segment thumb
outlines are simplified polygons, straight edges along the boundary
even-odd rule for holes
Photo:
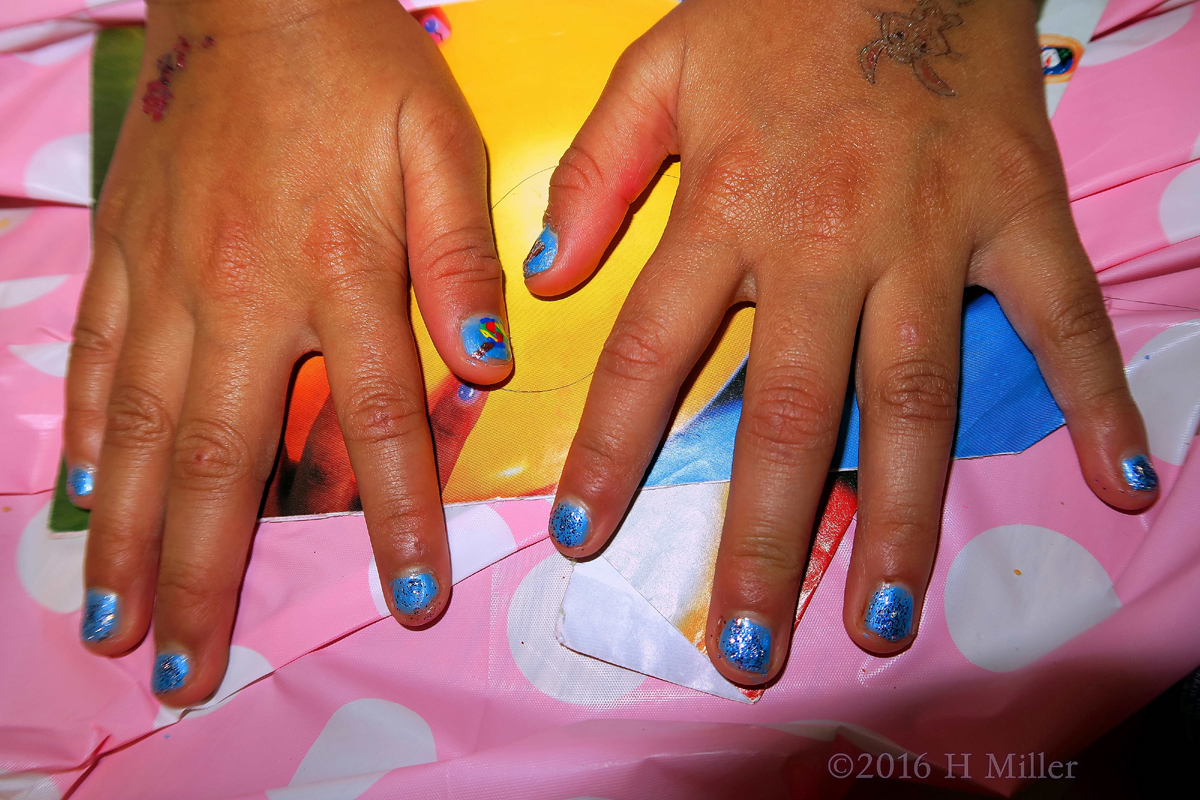
[[[524,263],[524,275],[529,291],[542,296],[562,295],[586,279],[594,270],[627,215],[629,207],[645,189],[667,157],[676,153],[675,108],[683,41],[656,27],[628,48],[617,63],[600,98],[551,177],[545,225]]]

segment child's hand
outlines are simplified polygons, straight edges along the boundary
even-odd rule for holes
[[[451,572],[422,381],[406,301],[410,275],[436,348],[452,371],[468,382],[495,383],[511,371],[501,280],[488,218],[485,153],[477,127],[436,46],[395,0],[220,0],[150,5],[143,67],[96,218],[95,254],[78,321],[67,390],[66,456],[75,476],[95,464],[95,494],[75,491],[79,505],[93,507],[85,571],[88,595],[83,634],[91,650],[109,656],[128,651],[144,637],[153,612],[158,659],[153,684],[171,705],[190,705],[214,691],[224,673],[238,594],[258,510],[278,449],[291,367],[307,351],[324,351],[338,420],[347,443],[386,596],[400,622],[419,626],[441,613],[450,591]]]
[[[746,300],[757,305],[732,481],[707,630],[707,648],[720,672],[741,684],[762,684],[777,675],[786,657],[811,525],[833,452],[860,321],[856,382],[862,414],[860,469],[861,508],[844,605],[844,626],[854,641],[873,653],[888,654],[907,648],[915,635],[935,551],[956,413],[961,300],[968,283],[990,288],[1036,356],[1068,422],[1086,481],[1103,501],[1123,510],[1143,510],[1157,496],[1142,423],[1126,385],[1119,350],[1093,273],[1073,226],[1055,141],[1046,118],[1034,31],[1036,5],[1028,0],[882,0],[877,18],[861,2],[687,0],[624,53],[596,107],[552,178],[547,227],[525,268],[529,290],[547,296],[569,291],[593,271],[628,210],[668,155],[679,154],[682,172],[673,212],[660,244],[633,288],[603,352],[561,480],[550,528],[564,554],[594,554],[618,527],[669,419],[678,391],[731,304]]]

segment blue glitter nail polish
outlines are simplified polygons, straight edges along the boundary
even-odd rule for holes
[[[465,352],[472,360],[482,364],[507,363],[512,357],[503,323],[498,317],[486,315],[478,315],[469,318],[463,322],[460,328],[461,341]]]
[[[152,689],[155,694],[163,693],[179,689],[184,683],[189,671],[189,660],[184,654],[162,653],[157,656],[152,679]]]
[[[770,662],[771,634],[768,628],[742,616],[726,622],[719,636],[720,655],[740,671],[762,675],[768,673]]]
[[[66,487],[69,498],[74,501],[88,496],[92,493],[94,486],[94,468],[89,466],[73,466],[68,471],[66,483]]]
[[[1158,486],[1159,482],[1157,474],[1149,459],[1143,455],[1138,455],[1122,460],[1122,470],[1124,478],[1131,489],[1141,492],[1153,492]]]
[[[590,525],[587,513],[582,507],[567,501],[559,501],[554,507],[549,522],[549,532],[556,542],[565,547],[578,547],[583,543],[587,535]]]
[[[527,278],[541,273],[551,268],[557,254],[558,239],[556,233],[547,225],[539,235],[523,263],[523,276]]]
[[[390,583],[395,608],[403,614],[410,615],[419,614],[428,609],[437,595],[439,586],[433,575],[427,572],[422,572],[397,578]]]
[[[873,596],[866,612],[864,624],[867,629],[886,641],[897,642],[908,636],[910,632],[913,618],[913,597],[908,590],[898,585],[886,585],[879,588]]]
[[[88,589],[85,595],[85,602],[81,625],[81,637],[83,641],[90,642],[102,641],[110,636],[115,630],[117,621],[117,594],[93,589]]]

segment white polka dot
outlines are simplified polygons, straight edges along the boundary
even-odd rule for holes
[[[1024,667],[1110,616],[1121,606],[1106,571],[1085,548],[1057,531],[1031,525],[1007,525],[987,530],[970,541],[957,555],[948,573],[945,589],[945,614],[951,637],[961,653],[975,665],[994,672],[1008,672]]]
[[[14,230],[32,214],[33,209],[29,208],[0,208],[0,236],[6,235]]]
[[[95,31],[99,26],[93,21],[61,18],[40,21],[0,30],[0,53],[19,52],[26,53],[34,49],[67,39],[74,38],[86,33]]]
[[[1200,424],[1200,319],[1176,324],[1156,335],[1139,350],[1126,369],[1132,393],[1145,421],[1151,454],[1164,461],[1178,465],[1183,464],[1190,444]]]
[[[70,342],[51,342],[38,344],[20,345],[9,345],[8,350],[15,356],[30,366],[46,374],[61,378],[65,378],[70,348]]]
[[[373,602],[377,611],[381,617],[390,616],[391,612],[384,596],[375,558],[372,556],[367,572],[368,588]]]
[[[86,536],[53,537],[47,526],[51,503],[45,505],[26,525],[17,547],[16,560],[19,579],[25,590],[36,602],[54,612],[71,613],[81,608],[83,596],[83,563],[86,544]]]
[[[367,698],[350,702],[336,710],[304,757],[287,787],[266,791],[269,800],[352,800],[363,793],[388,771],[436,761],[435,743],[430,727],[420,715],[402,705],[381,699]]]
[[[1107,63],[1140,51],[1166,39],[1176,33],[1190,20],[1193,8],[1189,5],[1144,20],[1102,37],[1088,45],[1080,61],[1080,69]]]
[[[44,66],[64,61],[91,47],[95,39],[95,33],[91,32],[83,35],[57,42],[32,50],[15,54],[20,60],[39,66]]]
[[[599,705],[613,702],[644,682],[645,676],[577,653],[561,645],[556,637],[555,630],[571,571],[571,562],[555,552],[534,567],[521,582],[513,596],[507,618],[507,635],[514,661],[527,680],[540,691],[561,701],[581,705]]]
[[[514,552],[517,548],[515,538],[510,528],[497,511],[485,504],[473,504],[464,506],[452,506],[445,509],[446,520],[454,584]]]
[[[1200,162],[1182,171],[1173,178],[1164,191],[1159,204],[1159,221],[1167,240],[1173,244],[1200,235]]]
[[[37,277],[0,281],[0,309],[12,308],[32,301],[53,291],[63,284],[69,276],[63,275]]]
[[[0,769],[0,797],[4,800],[61,800],[62,792],[50,776],[35,772],[26,772],[6,774]]]
[[[65,136],[48,142],[35,152],[26,166],[24,178],[24,188],[29,197],[53,201],[87,205],[90,201],[91,163],[91,134],[81,133]]]
[[[160,706],[153,728],[157,729],[185,718],[197,717],[205,715],[225,705],[243,689],[261,678],[272,673],[274,669],[268,660],[258,652],[250,648],[238,645],[231,645],[227,669],[221,683],[211,699],[203,704],[183,709],[178,709]]]

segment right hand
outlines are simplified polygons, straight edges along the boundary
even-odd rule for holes
[[[353,465],[385,595],[400,623],[425,625],[444,610],[451,584],[449,554],[419,362],[407,310],[409,276],[436,349],[454,375],[473,384],[496,384],[512,371],[507,337],[481,336],[479,316],[505,321],[502,282],[488,215],[485,152],[477,126],[435,44],[394,0],[188,0],[149,4],[143,65],[97,212],[94,257],[80,309],[67,383],[66,460],[75,475],[94,467],[94,491],[72,498],[92,511],[85,569],[88,598],[83,634],[89,649],[111,657],[131,650],[145,637],[153,613],[157,652],[154,688],[173,707],[197,703],[213,692],[224,675],[239,589],[265,485],[277,457],[290,373],[299,356],[318,349],[325,354],[334,407]],[[159,122],[144,111],[142,95],[166,63],[170,96]],[[187,53],[182,69],[172,53],[177,44]]]

